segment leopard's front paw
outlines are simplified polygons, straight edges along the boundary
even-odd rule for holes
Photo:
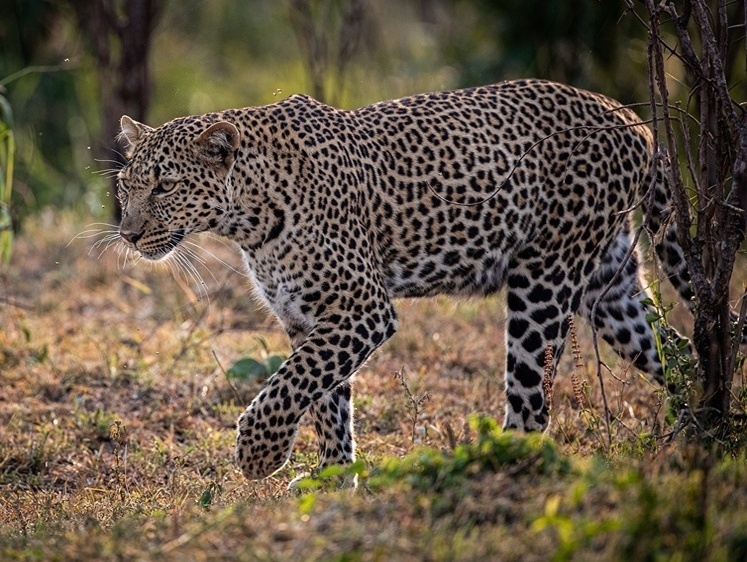
[[[245,476],[250,479],[261,479],[271,475],[283,467],[290,457],[296,437],[298,426],[297,419],[287,419],[281,415],[273,414],[259,408],[256,399],[239,418],[237,426],[237,439],[235,453],[237,464]]]

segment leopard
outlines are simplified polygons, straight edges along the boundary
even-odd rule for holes
[[[261,479],[277,473],[290,459],[303,415],[309,412],[319,443],[318,467],[354,463],[356,456],[351,380],[372,354],[399,330],[395,300],[438,296],[481,297],[505,290],[504,428],[527,432],[547,430],[550,416],[545,380],[549,354],[554,378],[574,314],[586,320],[626,363],[664,385],[666,372],[656,348],[656,328],[647,318],[651,305],[632,217],[641,208],[663,270],[688,307],[693,295],[670,204],[666,161],[648,124],[627,107],[603,95],[546,80],[523,79],[477,87],[420,94],[349,110],[332,107],[305,95],[293,95],[276,103],[177,118],[154,128],[123,115],[120,137],[127,159],[117,176],[122,216],[118,235],[126,248],[147,261],[167,261],[187,236],[207,231],[236,243],[257,299],[272,312],[289,339],[292,351],[238,418],[234,461],[247,479]]]

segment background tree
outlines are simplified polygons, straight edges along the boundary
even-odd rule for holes
[[[461,85],[472,85],[522,77],[540,77],[603,92],[624,102],[639,101],[645,97],[645,67],[645,33],[633,18],[623,18],[624,8],[622,3],[606,1],[567,0],[450,0],[450,17],[443,49],[444,58],[459,70]]]
[[[124,158],[116,145],[116,138],[119,128],[119,119],[126,114],[139,121],[145,121],[150,103],[152,82],[149,62],[153,33],[163,12],[166,0],[69,0],[80,28],[96,61],[96,70],[100,98],[102,143],[97,147],[95,152],[101,160],[110,162],[115,169],[124,163]],[[118,221],[121,212],[118,201],[114,198],[114,214]],[[112,192],[116,191],[116,179],[112,178]]]
[[[346,70],[361,48],[369,16],[366,0],[291,0],[289,9],[290,21],[299,45],[299,49],[310,79],[312,95],[319,100],[332,105],[338,105],[340,101],[340,93],[344,84]]]

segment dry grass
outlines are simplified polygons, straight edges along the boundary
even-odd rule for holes
[[[459,484],[432,494],[417,487],[418,476],[393,477],[373,491],[298,494],[287,491],[288,481],[315,465],[315,439],[310,425],[303,426],[292,462],[277,476],[261,482],[246,482],[232,464],[235,419],[260,387],[256,381],[232,388],[223,371],[239,358],[290,350],[276,324],[253,306],[247,280],[209,256],[202,290],[158,268],[129,267],[112,250],[99,257],[84,240],[67,244],[83,227],[70,217],[49,213],[38,218],[18,240],[10,269],[0,276],[0,425],[0,559],[349,559],[543,559],[566,556],[624,558],[650,552],[688,552],[679,539],[691,527],[704,529],[690,551],[711,559],[747,551],[747,499],[744,460],[707,463],[699,452],[675,445],[664,448],[665,395],[603,349],[614,376],[604,376],[604,386],[612,418],[608,431],[588,332],[580,325],[574,353],[564,353],[553,389],[551,436],[560,455],[571,460],[572,472],[553,476],[534,471],[532,460],[517,461],[518,469],[469,472]],[[503,315],[501,297],[457,302],[447,299],[400,303],[401,332],[365,366],[355,383],[359,450],[368,472],[407,455],[427,454],[445,458],[476,437],[467,422],[473,412],[502,418]],[[240,270],[238,258],[227,246],[205,238],[205,246],[224,262]],[[683,327],[690,319],[676,310],[673,321]]]

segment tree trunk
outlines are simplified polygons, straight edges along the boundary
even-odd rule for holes
[[[124,0],[117,2],[110,0],[68,0],[74,10],[79,27],[89,44],[96,61],[101,103],[101,143],[95,151],[95,156],[108,164],[107,168],[120,168],[124,163],[124,157],[117,144],[116,137],[119,131],[119,119],[126,114],[139,121],[145,121],[150,101],[151,82],[149,64],[149,57],[152,35],[165,5],[165,0]],[[113,203],[113,218],[118,222],[122,216],[119,201],[115,196]],[[117,192],[116,178],[112,178],[111,194]]]

